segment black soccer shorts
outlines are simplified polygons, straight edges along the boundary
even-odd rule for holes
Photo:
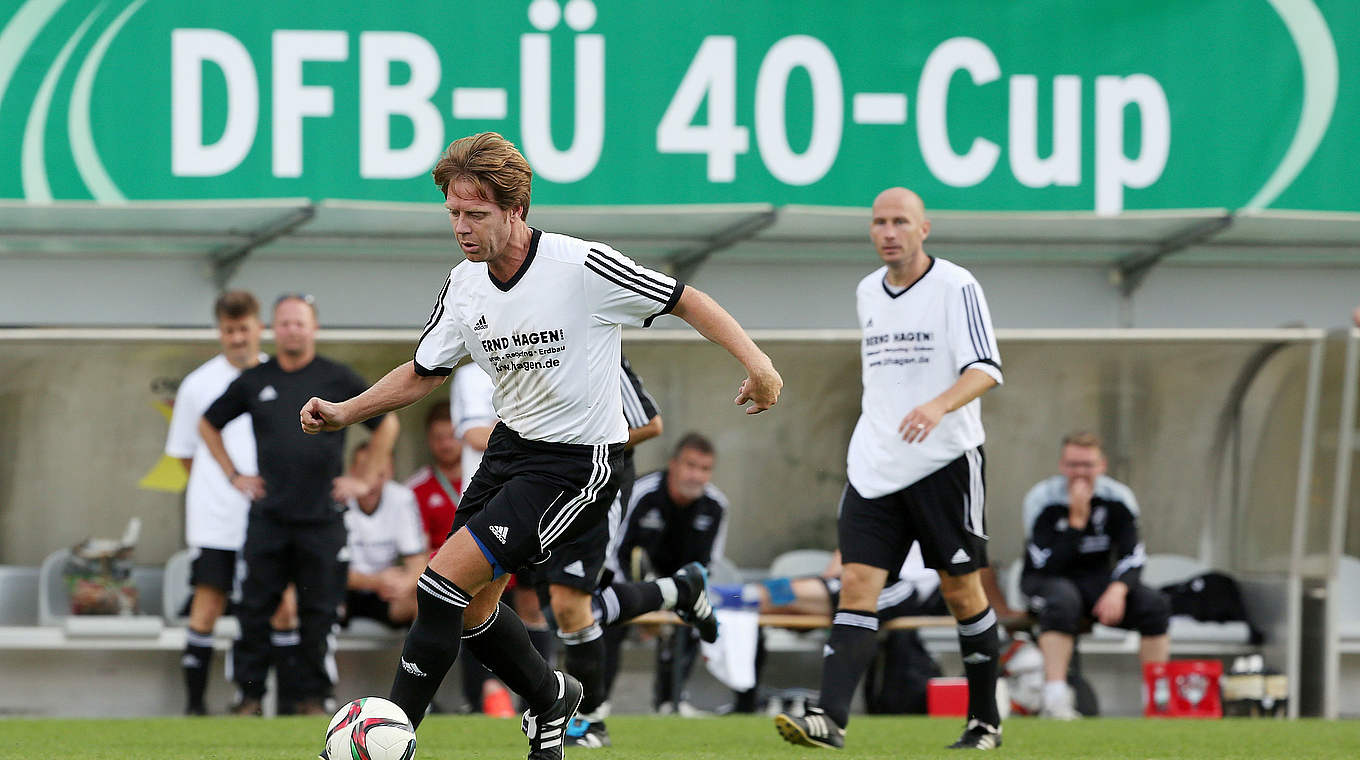
[[[585,593],[592,593],[597,589],[604,574],[608,546],[611,536],[612,509],[611,516],[592,525],[581,535],[553,549],[550,556],[536,571],[534,576],[537,583],[566,586]]]
[[[953,576],[964,575],[987,565],[983,480],[984,462],[980,446],[900,491],[872,499],[863,496],[849,483],[843,493],[838,521],[838,534],[843,562],[865,564],[895,573],[903,564],[913,541],[920,541],[925,565]]]
[[[191,564],[190,585],[211,587],[229,596],[233,594],[238,576],[238,551],[209,548],[193,548],[194,555]]]
[[[590,445],[551,443],[524,439],[502,423],[494,427],[482,462],[462,498],[449,536],[466,526],[493,567],[494,577],[548,561],[551,552],[602,524],[606,526],[610,508],[620,484],[622,444]]]

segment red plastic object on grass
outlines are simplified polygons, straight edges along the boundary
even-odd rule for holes
[[[1144,678],[1143,693],[1146,717],[1159,717],[1222,718],[1221,685],[1222,663],[1215,660],[1180,660],[1163,663],[1149,663],[1144,665]]]
[[[927,687],[927,713],[932,716],[947,716],[966,717],[968,709],[968,687],[966,677],[937,677],[929,679]]]

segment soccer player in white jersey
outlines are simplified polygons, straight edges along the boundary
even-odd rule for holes
[[[462,468],[463,476],[459,487],[465,491],[479,466],[489,441],[489,436],[497,421],[494,403],[494,385],[488,373],[475,363],[469,362],[453,373],[450,396],[450,412],[456,434],[462,441]]]
[[[725,310],[706,294],[639,265],[609,246],[533,229],[527,225],[532,171],[522,155],[498,133],[483,133],[454,141],[436,165],[432,176],[443,194],[457,243],[466,259],[451,270],[411,361],[396,368],[367,391],[340,404],[313,398],[299,412],[304,432],[332,430],[411,404],[431,391],[469,354],[494,380],[497,423],[478,472],[469,485],[454,521],[454,535],[441,547],[418,582],[418,614],[405,643],[390,696],[417,724],[463,644],[529,705],[521,725],[529,740],[531,760],[556,760],[563,756],[563,735],[580,702],[583,690],[575,679],[552,669],[531,646],[524,624],[499,600],[508,576],[604,520],[615,494],[626,429],[619,392],[620,326],[647,326],[660,314],[673,313],[737,357],[747,372],[734,401],[753,415],[775,404],[783,382],[772,363]]]
[[[838,520],[839,543],[844,563],[842,590],[824,660],[820,705],[804,716],[776,715],[776,726],[787,741],[813,747],[843,747],[851,698],[873,654],[878,626],[877,603],[889,572],[899,569],[913,541],[919,541],[925,564],[939,573],[941,593],[958,624],[961,653],[970,689],[967,726],[954,748],[992,749],[1002,743],[995,691],[999,650],[997,618],[987,599],[978,571],[987,565],[983,495],[983,440],[979,396],[1002,381],[999,357],[982,288],[967,270],[925,253],[923,244],[931,229],[920,197],[901,187],[880,192],[873,204],[869,234],[884,265],[859,282],[856,293],[859,324],[862,330],[862,410],[849,446],[846,487]]]
[[[249,498],[230,482],[199,437],[198,421],[208,407],[243,370],[257,365],[268,357],[260,353],[262,327],[257,299],[247,291],[228,291],[215,300],[214,314],[222,352],[195,369],[182,381],[177,392],[165,448],[166,455],[180,459],[190,474],[186,491],[186,541],[192,552],[191,583],[193,588],[185,647],[181,660],[187,692],[186,714],[206,715],[204,698],[213,649],[213,632],[217,619],[223,614],[235,584],[237,557],[245,538]],[[221,433],[227,451],[242,481],[257,476],[256,444],[248,414],[229,423]]]

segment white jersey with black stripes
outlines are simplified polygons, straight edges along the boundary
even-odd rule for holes
[[[528,255],[517,273],[506,283],[494,279],[484,262],[463,261],[452,270],[415,352],[415,369],[420,374],[447,375],[464,356],[470,356],[493,379],[495,414],[512,430],[528,440],[591,445],[625,442],[627,433],[620,394],[620,326],[649,326],[654,318],[673,309],[685,287],[668,276],[639,265],[607,245],[533,229]]]
[[[1001,363],[983,290],[969,271],[944,259],[935,258],[923,276],[904,290],[895,290],[886,283],[887,267],[881,267],[860,281],[856,293],[861,339],[863,392],[861,413],[849,446],[846,466],[849,480],[863,497],[875,498],[899,491],[981,445],[985,438],[978,399],[945,416],[924,442],[907,443],[897,428],[912,409],[931,400],[952,386],[966,369],[976,368],[1002,382]]]

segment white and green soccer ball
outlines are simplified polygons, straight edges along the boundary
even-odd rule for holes
[[[414,728],[401,708],[391,701],[377,697],[366,697],[352,701],[340,709],[331,720],[326,732],[322,760],[412,760],[415,753],[416,739]]]

